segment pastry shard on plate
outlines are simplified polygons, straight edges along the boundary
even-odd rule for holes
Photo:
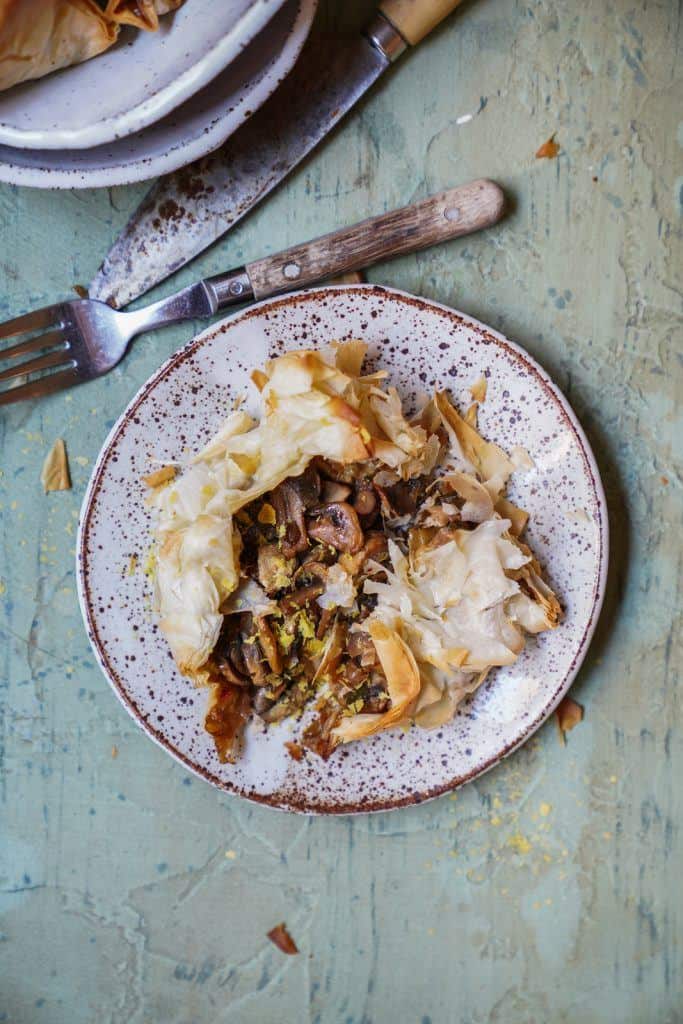
[[[209,443],[169,480],[155,473],[148,502],[154,510],[155,600],[159,621],[180,672],[212,690],[206,723],[221,760],[236,760],[245,723],[254,714],[267,724],[306,714],[300,742],[318,755],[328,758],[337,746],[398,726],[433,728],[451,719],[462,701],[480,686],[492,668],[512,664],[525,646],[525,637],[557,626],[562,609],[529,548],[518,538],[527,515],[503,497],[515,464],[501,448],[483,438],[439,391],[414,419],[407,419],[396,389],[384,386],[384,371],[362,375],[365,344],[353,341],[331,346],[327,352],[293,351],[272,360],[252,377],[261,393],[262,414],[257,421],[241,409],[230,414]]]

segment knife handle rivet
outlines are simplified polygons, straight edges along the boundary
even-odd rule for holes
[[[245,289],[243,285],[240,281],[234,280],[229,283],[228,289],[231,295],[236,296],[242,295]]]
[[[295,262],[287,263],[283,268],[283,275],[288,280],[294,280],[300,276],[301,272],[301,268],[299,264]]]
[[[444,214],[445,219],[450,222],[454,222],[460,219],[461,215],[460,209],[456,207],[450,207],[445,209]]]

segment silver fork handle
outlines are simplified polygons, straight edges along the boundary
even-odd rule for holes
[[[212,316],[231,302],[226,299],[222,301],[219,297],[219,290],[207,280],[189,286],[154,303],[135,310],[125,310],[126,325],[131,337],[156,328],[192,319],[204,319]],[[227,283],[233,276],[237,278],[244,271],[240,271],[223,275]],[[250,294],[245,294],[244,299],[238,297],[233,291],[233,302],[245,301],[250,298]]]

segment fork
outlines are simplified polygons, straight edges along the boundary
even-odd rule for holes
[[[405,207],[378,216],[194,284],[162,300],[135,311],[119,311],[100,301],[83,299],[60,302],[0,324],[0,341],[29,335],[11,346],[0,350],[0,368],[6,361],[12,364],[0,370],[0,405],[41,397],[103,375],[119,363],[132,339],[143,332],[185,320],[209,318],[230,306],[305,287],[325,279],[366,267],[380,260],[412,252],[494,225],[502,216],[504,201],[502,190],[492,181],[482,179],[439,193]]]

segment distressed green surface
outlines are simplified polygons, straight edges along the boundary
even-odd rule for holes
[[[139,340],[123,365],[105,380],[39,404],[0,413],[2,552],[0,677],[4,710],[1,873],[0,1020],[20,1024],[157,1024],[321,1022],[328,1024],[502,1024],[683,1021],[681,853],[683,743],[676,687],[680,558],[680,456],[683,154],[683,101],[680,9],[674,1],[474,0],[400,67],[311,162],[228,239],[180,278],[220,269],[479,174],[499,179],[514,199],[513,213],[494,231],[374,270],[370,276],[469,311],[528,347],[568,394],[596,449],[612,510],[613,552],[608,601],[596,642],[575,688],[587,716],[563,749],[551,722],[519,754],[456,796],[402,812],[350,820],[308,820],[250,806],[196,781],[145,738],[117,703],[92,660],[77,608],[73,563],[77,511],[95,456],[112,422],[142,381],[193,331],[189,325]],[[0,316],[49,302],[89,279],[145,187],[60,194],[0,187]],[[44,497],[38,484],[41,461],[56,435],[69,444],[74,490]],[[302,952],[286,959],[264,938],[268,928],[285,919]],[[562,150],[556,161],[534,160],[535,149],[555,130]],[[351,27],[371,5],[359,0],[339,5]],[[340,22],[330,1],[322,21]]]

